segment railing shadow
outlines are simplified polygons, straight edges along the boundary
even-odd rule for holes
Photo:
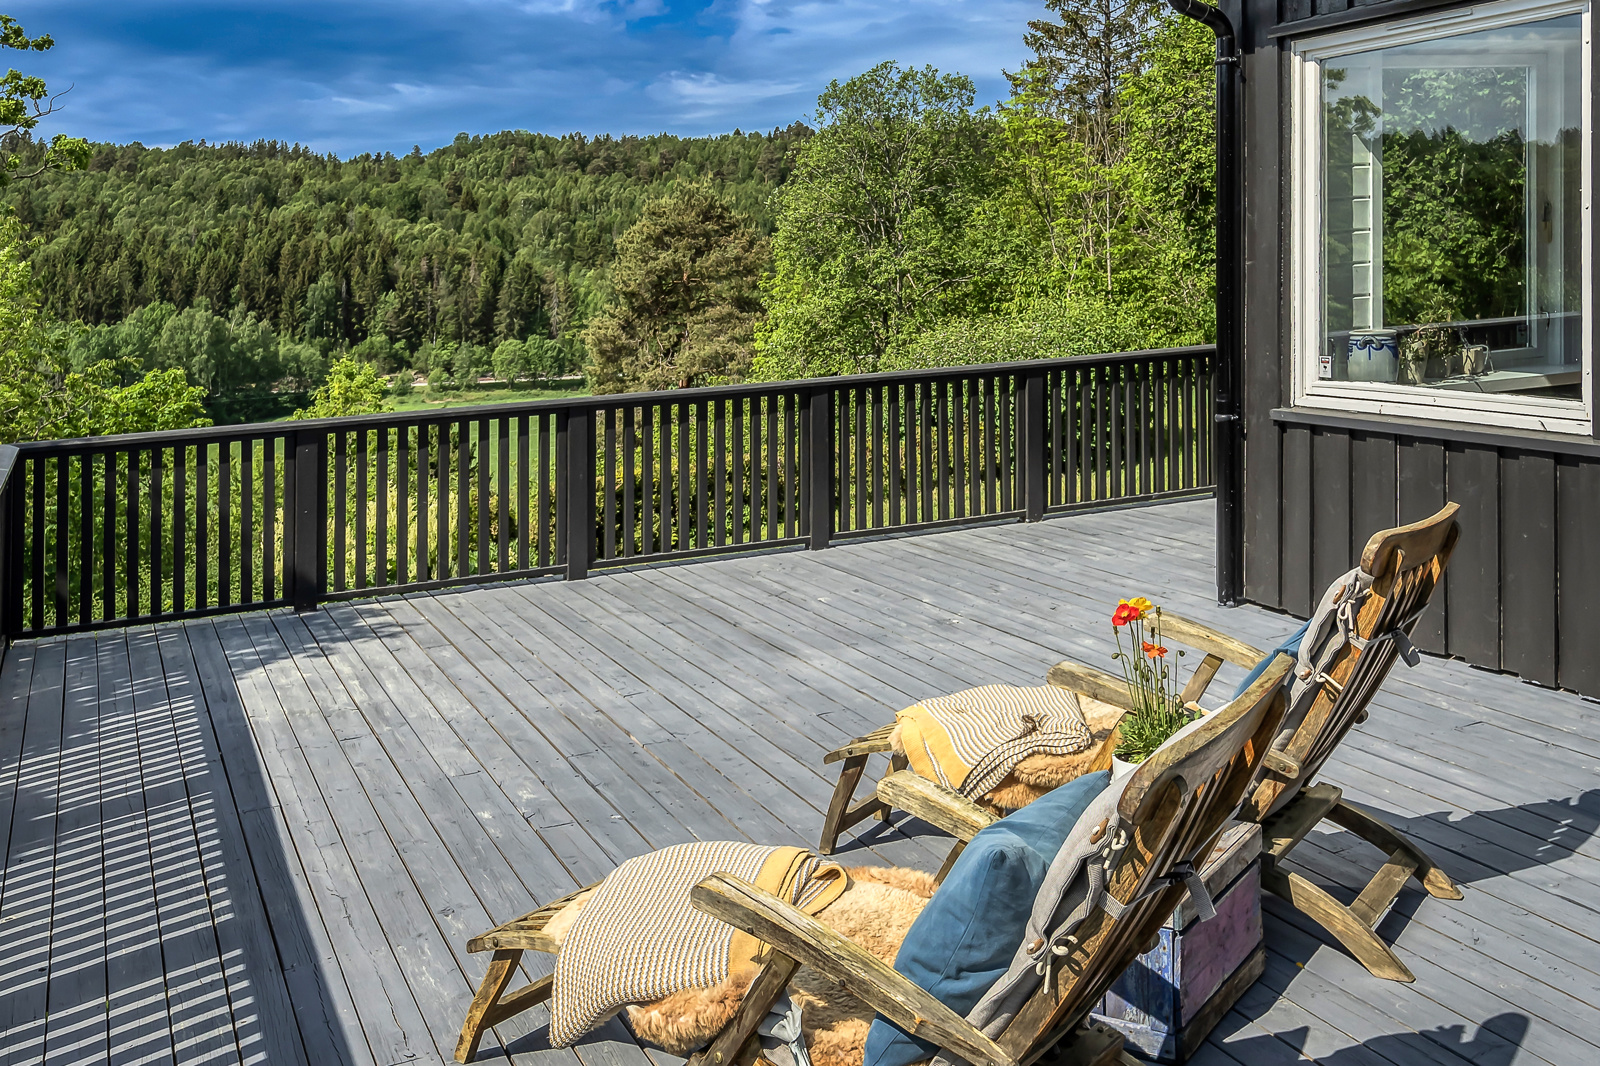
[[[1231,1039],[1214,1033],[1212,1041],[1241,1063],[1272,1063],[1298,1056],[1325,1066],[1367,1066],[1374,1062],[1435,1062],[1447,1064],[1471,1063],[1475,1066],[1512,1066],[1530,1027],[1529,1017],[1509,1011],[1491,1018],[1479,1025],[1470,1040],[1463,1025],[1445,1025],[1424,1031],[1385,1034],[1329,1052],[1316,1048],[1312,1030],[1304,1025],[1284,1032]]]
[[[310,1063],[355,1062],[289,871],[297,860],[286,852],[270,787],[249,744],[250,729],[239,700],[208,700],[182,628],[135,630],[11,648],[0,681],[7,730],[23,737],[0,752],[0,776],[16,774],[1,900],[8,949],[0,954],[0,1000],[7,1001],[10,1026],[0,1035],[5,1061],[64,1064],[187,1057]]]
[[[1398,815],[1365,803],[1352,803],[1377,816],[1412,839],[1440,867],[1459,884],[1469,884],[1536,868],[1572,856],[1600,832],[1600,789],[1592,789],[1572,797],[1541,800],[1515,806],[1472,812],[1456,818],[1447,810],[1412,816]],[[1325,850],[1374,867],[1383,860],[1374,849],[1350,832],[1341,830],[1308,838]]]

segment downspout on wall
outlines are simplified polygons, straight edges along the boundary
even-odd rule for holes
[[[1216,503],[1216,573],[1218,602],[1226,607],[1239,604],[1243,595],[1243,387],[1241,248],[1242,237],[1241,190],[1238,156],[1240,62],[1234,28],[1223,11],[1199,0],[1168,0],[1169,6],[1180,15],[1204,23],[1216,36],[1216,290],[1216,362],[1214,370],[1214,401],[1213,448]]]

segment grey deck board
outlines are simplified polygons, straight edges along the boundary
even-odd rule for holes
[[[59,882],[53,899],[44,1060],[46,1064],[107,1058],[109,1054],[109,1035],[104,1007],[107,993],[105,958],[105,879],[99,781],[99,674],[94,639],[81,637],[67,642],[62,747],[62,763],[93,781],[71,784],[59,794],[55,874]]]
[[[179,722],[169,692],[155,633],[146,627],[126,630],[134,688],[134,709],[140,720],[140,762],[145,771],[144,787],[153,848],[152,855],[167,1001],[172,1025],[174,1059],[178,1062],[239,1062],[239,1048],[216,931],[217,919],[206,884],[205,869],[217,846],[208,797],[200,796],[198,813],[188,790],[192,735],[191,721]],[[208,826],[204,834],[197,829],[197,812]]]
[[[48,976],[55,881],[53,874],[62,759],[58,757],[63,735],[65,647],[60,645],[39,648],[29,688],[29,716],[19,758],[19,773],[4,883],[0,888],[0,915],[4,915],[5,928],[18,930],[8,938],[3,980],[0,984],[0,1034],[4,1034],[8,1062],[35,1062],[45,1046]]]
[[[111,1035],[110,1063],[172,1062],[174,1036],[165,1000],[166,977],[158,913],[155,866],[158,859],[145,786],[144,729],[135,702],[133,680],[125,635],[115,631],[97,638],[103,734],[117,741],[101,754],[102,815],[106,829],[104,844],[106,886],[107,1020]],[[159,775],[160,767],[152,762],[151,772]]]
[[[1266,648],[1295,627],[1281,614],[1213,605],[1210,505],[1186,503],[789,551],[599,573],[584,583],[535,582],[341,604],[301,616],[277,612],[17,645],[0,673],[0,930],[13,950],[0,961],[0,1062],[181,1062],[207,1052],[251,1062],[445,1063],[484,957],[465,952],[467,937],[605,874],[618,860],[690,838],[814,843],[835,774],[820,756],[923,696],[990,681],[1032,684],[1059,658],[1110,667],[1109,607],[1137,593]],[[1600,788],[1590,784],[1600,752],[1600,716],[1583,700],[1433,658],[1395,675],[1323,774],[1357,803],[1398,824],[1465,886],[1458,904],[1406,889],[1380,928],[1419,978],[1413,986],[1376,981],[1300,914],[1267,901],[1268,969],[1193,1060],[1198,1066],[1259,1066],[1312,1060],[1337,1066],[1562,1066],[1600,1060]],[[615,1020],[570,1050],[548,1048],[541,1008],[486,1037],[483,1059],[527,1066],[681,1066],[681,1059],[638,1047]],[[1297,870],[1346,899],[1383,858],[1352,836],[1324,826],[1294,856]],[[947,838],[903,817],[847,835],[842,860],[933,867]],[[528,955],[525,976],[548,973],[550,958]],[[1213,685],[1219,701],[1240,675],[1230,668]]]

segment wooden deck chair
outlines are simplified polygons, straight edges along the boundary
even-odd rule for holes
[[[1372,579],[1371,592],[1355,620],[1359,643],[1346,644],[1325,669],[1309,711],[1289,735],[1279,737],[1263,759],[1263,774],[1245,800],[1238,818],[1263,824],[1263,886],[1320,924],[1375,976],[1409,983],[1415,978],[1374,929],[1412,876],[1436,899],[1462,899],[1458,886],[1419,848],[1395,827],[1343,801],[1341,789],[1326,783],[1310,783],[1350,730],[1367,718],[1369,705],[1403,650],[1409,650],[1409,635],[1439,584],[1460,531],[1453,502],[1425,521],[1374,533],[1366,545],[1359,566]],[[1389,858],[1348,907],[1300,875],[1280,869],[1280,864],[1321,820],[1331,821],[1378,848]],[[1182,695],[1185,701],[1198,701],[1224,661],[1251,668],[1263,657],[1263,652],[1203,626],[1163,612],[1163,639],[1205,652]],[[1049,681],[1126,706],[1126,690],[1121,678],[1065,661],[1051,669]]]
[[[707,1047],[690,1058],[688,1066],[749,1066],[761,1056],[756,1031],[800,965],[811,966],[911,1034],[929,1040],[974,1066],[1026,1066],[1054,1047],[1058,1066],[1137,1066],[1122,1050],[1122,1036],[1105,1025],[1084,1025],[1088,1014],[1127,966],[1153,943],[1185,890],[1180,873],[1208,854],[1258,771],[1260,759],[1277,730],[1285,707],[1281,682],[1293,663],[1282,655],[1246,693],[1146,761],[1135,772],[1118,804],[1119,830],[1127,839],[1104,883],[1117,906],[1098,905],[1089,912],[1050,971],[1051,979],[1036,989],[1002,1032],[989,1036],[877,958],[797,908],[739,879],[718,873],[702,881],[691,892],[695,906],[757,937],[772,948],[735,1015]],[[469,950],[495,953],[466,1018],[456,1052],[457,1062],[471,1061],[487,1028],[550,998],[554,979],[548,976],[505,995],[524,950],[557,950],[542,930],[573,894],[470,941]]]

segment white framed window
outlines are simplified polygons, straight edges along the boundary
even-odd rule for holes
[[[1295,42],[1292,50],[1292,283],[1293,393],[1295,405],[1588,435],[1593,407],[1591,212],[1590,19],[1588,3],[1510,1],[1363,26]]]

